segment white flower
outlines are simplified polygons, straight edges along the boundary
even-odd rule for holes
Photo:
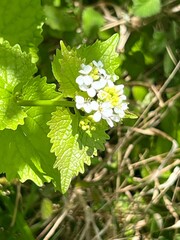
[[[116,75],[113,75],[112,77],[113,81],[115,81],[119,79],[120,78]]]
[[[89,104],[91,104],[91,109],[95,111],[97,111],[99,107],[99,105],[97,101],[93,101]]]
[[[114,86],[114,84],[112,80],[110,79],[112,79],[111,76],[112,75],[109,75],[106,73],[102,75],[101,78],[102,79],[105,81],[107,86],[112,87]]]
[[[105,70],[103,69],[98,69],[98,70],[102,77],[103,76],[107,76],[107,74]]]
[[[121,108],[123,109],[121,110],[125,110],[124,111],[128,109],[128,103],[122,103]]]
[[[86,89],[85,91],[87,91],[87,92],[90,97],[94,97],[97,93],[98,91],[102,89],[106,86],[107,82],[105,79],[101,78],[99,79],[101,80],[94,81],[92,82],[91,87]]]
[[[93,81],[92,77],[88,76],[83,76],[81,75],[77,77],[76,80],[76,84],[77,82],[79,86],[86,85],[87,86],[91,85]]]
[[[92,66],[83,64],[81,64],[81,68],[83,68],[78,72],[85,75],[87,75],[91,72],[92,68]]]
[[[75,97],[76,107],[77,109],[81,109],[85,111],[86,113],[90,113],[90,112],[98,110],[99,104],[95,101],[90,101],[89,99],[85,100],[87,99],[83,99],[85,98],[81,96],[77,96]]]
[[[119,109],[117,112],[115,108],[114,112],[115,112],[114,116],[115,118],[118,117],[119,119],[119,120],[123,118],[124,118],[125,114],[124,110],[120,109]]]
[[[78,83],[80,90],[87,92],[90,97],[94,97],[96,94],[96,90],[95,92],[94,88],[91,87],[92,82],[93,84],[93,79],[92,77],[87,75],[88,76],[83,76],[81,75],[76,78],[76,83]]]
[[[106,79],[108,87],[113,87],[114,85],[114,84],[110,79]]]
[[[83,108],[85,102],[84,97],[80,96],[76,96],[75,99],[76,104],[76,108],[79,109]]]
[[[102,69],[103,65],[104,66],[102,62],[100,61],[96,62],[94,59],[92,62],[94,66],[98,68],[99,69],[97,70]]]
[[[79,72],[83,75],[78,76],[76,79],[76,83],[78,84],[81,91],[87,92],[88,96],[90,97],[94,97],[97,93],[99,90],[103,89],[106,85],[110,87],[113,87],[114,85],[113,81],[111,80],[111,76],[107,74],[105,70],[101,67],[103,67],[103,63],[101,61],[95,62],[97,61],[92,61],[92,65],[88,65],[82,64],[81,67],[82,68]],[[93,68],[92,66],[93,65],[97,68]]]
[[[94,97],[96,94],[96,90],[92,87],[88,88],[86,90],[89,97]]]
[[[80,75],[76,78],[76,82],[78,85],[80,90],[87,93],[88,98],[87,96],[86,100],[83,96],[76,96],[75,100],[77,109],[80,109],[89,114],[91,114],[95,122],[99,122],[102,118],[107,122],[110,127],[113,127],[115,122],[119,122],[125,115],[125,112],[128,108],[128,104],[124,101],[126,101],[126,97],[124,94],[124,85],[120,84],[121,85],[114,85],[114,83],[119,77],[115,75],[111,75],[107,74],[105,69],[103,69],[103,63],[100,61],[96,62],[94,59],[89,65],[81,64],[81,70],[79,71]]]
[[[92,84],[92,88],[96,89],[94,90],[99,90],[105,87],[106,85],[106,80],[105,80],[101,78],[100,80],[96,81],[95,80]]]
[[[95,62],[97,61],[92,61],[93,65],[98,69],[98,71],[101,76],[99,77],[104,77],[102,76],[106,77],[109,76],[109,74],[108,76],[105,69],[103,69],[104,64],[103,66],[103,63],[101,61]]]
[[[111,120],[115,122],[119,122],[121,119],[119,115],[115,114],[113,114],[111,118]]]
[[[113,111],[111,107],[111,104],[108,102],[102,102],[104,103],[100,104],[98,110],[94,113],[93,118],[95,122],[99,122],[102,119],[106,120],[110,126],[114,126],[111,124],[113,124],[111,120],[111,117],[113,113]]]
[[[111,118],[107,118],[105,119],[110,127],[113,127],[114,125],[114,124]]]
[[[118,85],[114,85],[115,88],[119,96],[122,96],[124,92],[124,85],[122,84]]]
[[[125,95],[121,95],[120,94],[119,99],[121,102],[125,100],[126,100],[126,96]]]
[[[122,103],[121,100],[118,105],[114,107],[114,111],[117,115],[118,113],[120,117],[123,118],[125,114],[124,115],[124,111],[128,109],[128,104],[126,102]]]

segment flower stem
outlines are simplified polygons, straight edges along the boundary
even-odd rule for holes
[[[68,107],[75,107],[75,103],[71,101],[61,100],[62,101],[58,100],[60,101],[52,100],[18,100],[17,103],[18,105],[23,106],[53,106]]]

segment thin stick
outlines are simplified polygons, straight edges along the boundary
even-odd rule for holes
[[[67,215],[68,213],[68,209],[64,209],[66,210],[61,214],[57,220],[54,225],[45,237],[44,240],[48,240],[52,237],[56,230]]]

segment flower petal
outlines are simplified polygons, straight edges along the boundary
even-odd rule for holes
[[[99,105],[96,101],[92,101],[91,104],[91,109],[97,111],[99,107]]]
[[[83,107],[85,112],[88,113],[90,113],[92,110],[90,104],[91,103],[85,103]]]
[[[87,88],[87,92],[89,96],[90,97],[94,97],[96,94],[96,92],[94,88],[89,88],[88,90]]]
[[[91,72],[92,68],[90,65],[86,65],[82,64],[82,66],[81,64],[82,70],[79,71],[79,73],[87,75],[88,74]]]
[[[101,114],[98,110],[95,114],[94,112],[93,118],[95,122],[99,122],[101,119]]]
[[[108,80],[107,83],[109,87],[113,87],[114,85],[114,83],[110,80]]]
[[[109,118],[107,118],[105,119],[110,127],[113,127],[114,125],[113,121]]]
[[[75,99],[76,103],[84,103],[84,97],[80,96],[76,96]]]
[[[84,80],[84,84],[88,86],[92,84],[93,80],[93,78],[89,76],[85,76]]]
[[[87,91],[89,89],[87,85],[84,84],[79,86],[80,90],[85,91]]]
[[[94,65],[95,66],[98,68],[102,68],[103,67],[103,63],[100,61],[96,62],[94,59],[92,62]]]
[[[107,74],[105,70],[103,69],[98,69],[99,73],[105,77],[107,77]]]
[[[78,85],[82,85],[84,82],[84,76],[81,75],[76,78],[76,82]]]
[[[98,80],[100,81],[96,81],[92,83],[92,87],[97,90],[99,90],[105,87],[106,83],[106,80],[102,79]]]

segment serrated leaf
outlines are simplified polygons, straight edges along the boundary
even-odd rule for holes
[[[49,129],[45,122],[50,120],[51,116],[51,112],[55,110],[55,108],[51,106],[45,107],[39,107],[25,107],[23,108],[27,116],[25,120],[25,124],[22,126],[18,126],[17,131],[7,130],[0,131],[0,140],[1,144],[0,159],[0,172],[5,172],[8,179],[10,180],[15,178],[19,178],[23,182],[30,179],[36,183],[37,185],[42,186],[44,182],[50,182],[53,178],[54,184],[58,189],[59,181],[59,173],[57,169],[53,169],[53,165],[55,160],[55,156],[50,153],[51,144],[47,135]],[[20,88],[23,98],[27,100],[50,99],[57,97],[58,93],[55,92],[55,86],[46,84],[46,79],[44,78],[37,77],[28,81],[25,85]]]
[[[144,17],[148,17],[158,14],[161,10],[161,4],[160,0],[133,0],[133,11],[135,15],[143,18]]]
[[[12,1],[4,0],[0,0],[0,14],[1,18],[0,25],[0,37],[4,39],[9,41],[11,45],[20,44],[23,51],[30,52],[35,58],[34,49],[38,46],[42,39],[41,35],[42,27],[42,23],[44,19],[40,0],[10,0]]]
[[[86,59],[86,62],[87,64],[93,61],[94,60],[98,61],[100,60],[103,62],[104,66],[104,67],[109,74],[114,74],[114,71],[119,67],[120,61],[118,53],[116,52],[116,48],[119,40],[119,36],[118,34],[114,34],[107,40],[103,42],[102,42],[98,40],[91,46],[90,46],[87,47],[83,45],[81,48],[77,49],[78,56],[82,58],[80,59]]]
[[[13,91],[14,88],[18,83],[23,82],[27,82],[32,76],[36,71],[36,67],[35,66],[31,61],[30,55],[27,54],[21,51],[20,46],[16,45],[12,47],[10,45],[7,41],[3,41],[5,42],[0,43],[0,76],[2,79],[0,85],[4,84],[9,91]]]
[[[76,51],[72,49],[73,50],[68,50],[63,43],[62,41],[61,43],[61,53],[58,49],[57,51],[52,65],[53,70],[53,74],[60,84],[61,88],[60,89],[62,92],[64,97],[74,97],[76,92],[79,91],[78,85],[75,81],[75,80],[79,74],[79,71],[81,67],[82,61],[77,55]]]
[[[61,108],[57,108],[57,111],[52,114],[52,119],[48,122],[49,128],[50,126],[50,131],[48,135],[51,139],[51,143],[53,144],[51,151],[54,152],[57,157],[54,167],[60,169],[61,181],[61,189],[62,193],[66,192],[70,184],[72,177],[76,176],[79,172],[84,173],[84,163],[90,165],[90,157],[87,153],[88,148],[82,144],[80,147],[79,140],[78,129],[79,129],[77,116],[71,114],[69,110]]]
[[[26,130],[25,132],[20,125],[16,131],[8,130],[4,130],[0,132],[1,151],[0,153],[1,161],[0,168],[0,172],[5,172],[8,180],[12,180],[16,178],[20,179],[23,182],[30,179],[35,182],[38,186],[42,186],[43,182],[47,182],[51,180],[42,169],[40,161],[40,155],[34,147],[31,142],[26,135]]]
[[[89,130],[85,131],[79,126],[79,121],[86,119],[79,116],[72,114],[68,109],[58,108],[57,107],[57,111],[52,114],[52,119],[47,123],[50,127],[50,131],[48,135],[51,139],[51,143],[53,144],[51,151],[54,152],[57,157],[54,167],[60,169],[61,181],[61,189],[62,193],[66,192],[70,184],[72,178],[80,173],[84,173],[84,164],[90,165],[90,157],[96,154],[97,149],[104,150],[104,143],[109,137],[105,132],[107,129],[107,124],[105,123],[94,124],[94,126],[90,124],[93,130]],[[96,126],[96,128],[93,127]]]
[[[0,44],[0,131],[6,128],[15,130],[19,124],[23,125],[24,121],[25,116],[26,118],[26,113],[22,111],[22,109],[17,105],[16,101],[16,97],[14,93],[14,88],[21,82],[25,82],[29,80],[35,72],[36,70],[35,66],[31,63],[31,59],[29,55],[21,52],[21,50],[18,45],[11,47],[8,42],[4,42]]]
[[[24,118],[26,117],[26,113],[22,110],[20,106],[17,105],[16,100],[12,95],[12,94],[8,92],[8,90],[0,88],[0,130],[2,130],[6,128],[15,130],[16,129],[18,125],[23,125],[24,123]]]
[[[88,147],[87,154],[91,156],[96,155],[98,149],[99,150],[104,150],[105,148],[105,143],[108,138],[109,140],[109,135],[107,135],[105,131],[109,128],[106,122],[105,121],[95,122],[87,116],[81,116],[80,119],[80,123],[84,121],[84,125],[83,125],[86,129],[87,130],[82,130],[84,129],[80,127],[79,130],[79,138],[82,143]]]

